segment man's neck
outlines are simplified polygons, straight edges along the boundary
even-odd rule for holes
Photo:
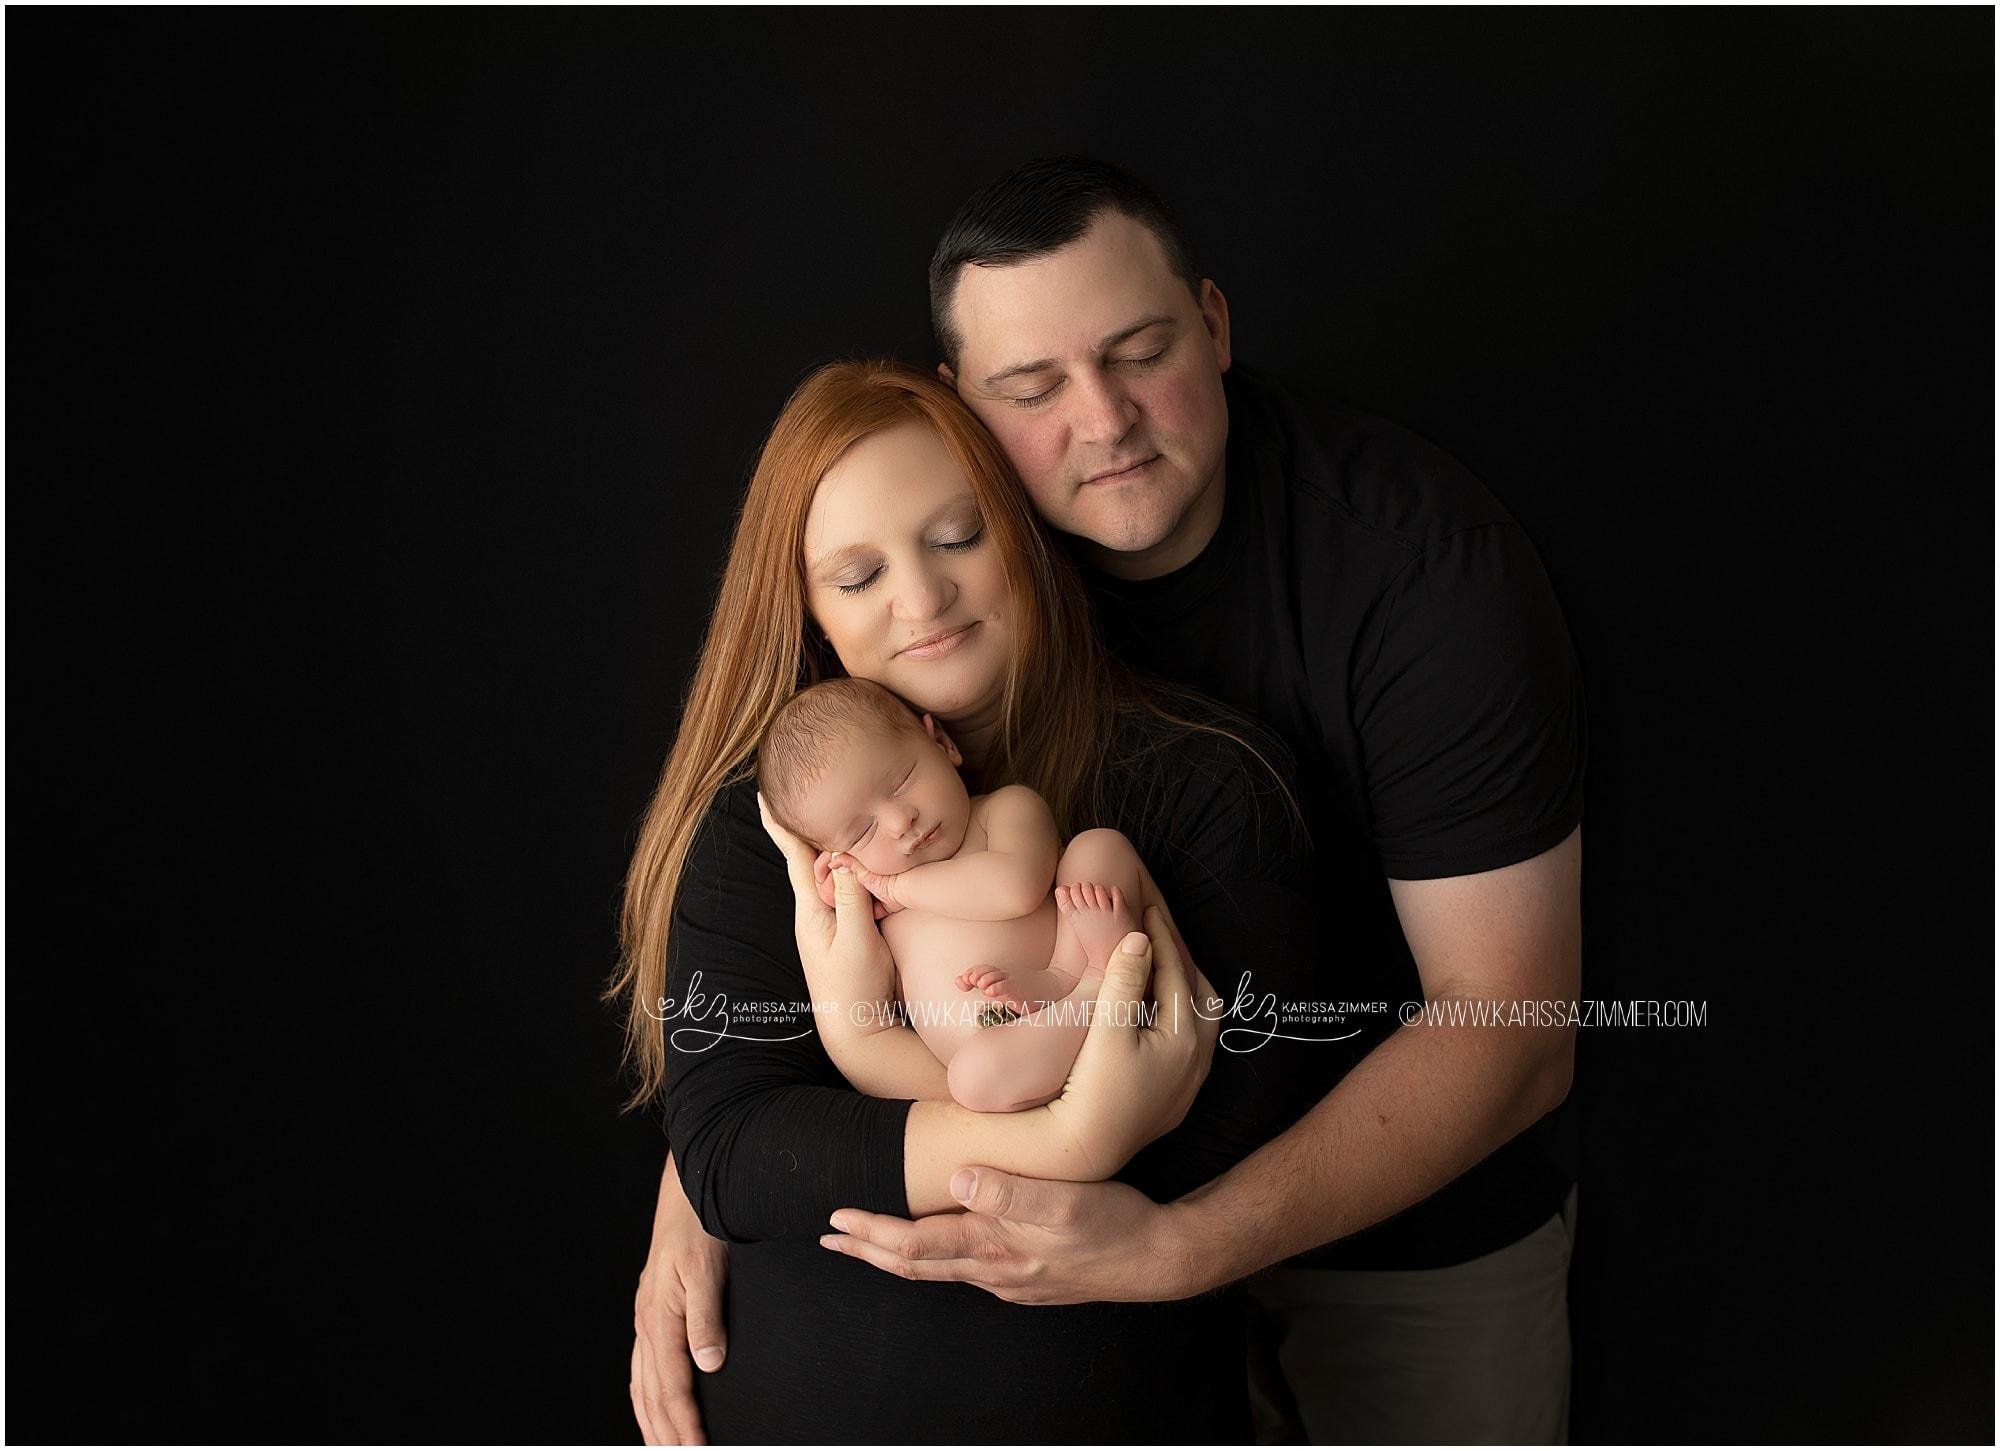
[[[1217,533],[1223,517],[1225,494],[1225,465],[1219,464],[1213,478],[1165,539],[1146,549],[1128,552],[1109,550],[1087,540],[1083,541],[1082,555],[1091,566],[1116,579],[1134,581],[1158,578],[1180,569],[1198,557]]]

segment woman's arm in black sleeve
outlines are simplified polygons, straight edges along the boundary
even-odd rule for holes
[[[793,935],[793,899],[783,860],[757,820],[753,785],[746,781],[717,793],[685,865],[672,927],[664,1030],[667,1036],[666,1128],[684,1188],[706,1231],[733,1243],[827,1233],[828,1215],[845,1205],[905,1216],[903,1145],[909,1102],[868,1098],[846,1086],[815,1033]]]

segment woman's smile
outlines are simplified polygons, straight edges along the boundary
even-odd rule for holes
[[[933,660],[951,654],[963,644],[980,622],[976,620],[965,625],[928,636],[900,650],[898,654],[907,658],[919,660]]]

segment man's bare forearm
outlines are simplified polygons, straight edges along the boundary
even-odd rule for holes
[[[1170,1206],[1181,1239],[1192,1251],[1199,1283],[1182,1293],[1196,1293],[1237,1280],[1291,1256],[1358,1232],[1432,1195],[1543,1116],[1567,1096],[1573,1028],[1416,1026],[1404,1027],[1374,1050],[1297,1124],[1211,1183]]]

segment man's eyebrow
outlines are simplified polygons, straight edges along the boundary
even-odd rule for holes
[[[1014,377],[1042,372],[1057,366],[1057,359],[1044,358],[1007,367],[983,379],[980,386],[984,389],[990,389]],[[1162,314],[1146,318],[1100,340],[1095,347],[1098,352],[1108,349],[1150,328],[1175,321],[1170,315]]]

